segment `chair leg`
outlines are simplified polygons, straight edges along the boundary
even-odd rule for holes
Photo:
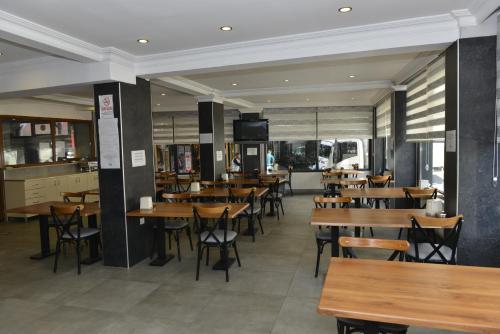
[[[76,245],[77,260],[78,272],[79,276],[81,273],[81,269],[80,252],[81,252],[80,247],[80,240],[78,239],[77,238]]]
[[[200,264],[202,256],[202,249],[200,244],[198,242],[197,249],[197,264],[196,277],[196,281],[198,281],[199,280]]]
[[[282,214],[284,217],[284,210],[282,201],[280,199],[279,204],[281,208]]]
[[[374,237],[374,232],[372,227],[370,227],[371,238],[372,237]]]
[[[262,220],[260,216],[261,215],[257,215],[257,219],[261,230],[261,233],[264,234],[263,226],[262,224]]]
[[[171,231],[168,231],[168,236],[169,246],[169,250],[171,250],[171,238],[172,234]]]
[[[227,282],[229,282],[229,269],[228,254],[228,250],[227,245],[224,245],[222,249],[223,257],[223,261],[225,269],[226,281]]]
[[[191,228],[188,226],[187,225],[186,231],[189,241],[191,251],[193,251],[193,246],[191,234]]]
[[[293,191],[291,185],[291,183],[289,183],[289,189],[292,197],[293,195],[294,197]]]
[[[238,251],[237,248],[235,240],[233,243],[233,247],[235,252],[236,259],[239,267],[241,267],[241,264]]]
[[[320,262],[321,250],[320,242],[317,240],[316,239],[317,247],[317,255],[315,271],[315,277],[318,277],[319,267]]]
[[[207,247],[206,248],[206,266],[210,265],[209,264],[209,249],[211,248]]]
[[[56,246],[55,260],[54,261],[53,272],[56,273],[57,269],[59,254],[60,256],[61,247],[61,243],[58,239]]]
[[[177,246],[178,259],[179,263],[181,261],[180,246],[180,242],[179,231],[175,231],[174,238],[176,242]]]

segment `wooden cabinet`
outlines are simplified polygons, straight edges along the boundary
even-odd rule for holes
[[[82,173],[42,178],[19,180],[5,180],[5,194],[6,208],[8,209],[51,201],[62,201],[61,192],[80,192],[88,190],[99,189],[98,172],[91,172],[89,173]],[[8,214],[8,217],[20,217],[27,218],[30,216],[24,215],[12,214]],[[98,196],[94,196],[88,200],[94,201],[98,200]]]

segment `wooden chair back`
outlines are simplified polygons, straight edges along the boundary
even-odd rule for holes
[[[346,179],[341,179],[340,181],[339,179],[339,184],[344,188],[354,187],[357,188],[364,188],[365,186],[368,182],[366,179],[361,179],[357,180],[351,179],[350,180]]]
[[[391,240],[383,239],[363,238],[343,237],[339,237],[339,243],[342,248],[344,257],[357,258],[357,257],[352,249],[354,248],[369,249],[379,249],[388,250],[393,252],[388,259],[390,261],[395,260],[399,255],[399,260],[402,261],[407,251],[409,250],[410,246],[409,242],[405,240]]]
[[[86,195],[85,192],[61,192],[61,196],[63,197],[63,201],[66,203],[84,203]],[[76,201],[74,200],[71,199],[76,199]]]
[[[402,189],[405,193],[406,198],[409,204],[413,208],[425,208],[425,203],[421,206],[421,200],[433,199],[437,198],[437,188],[426,188],[410,187],[406,187]]]
[[[352,202],[352,198],[348,197],[328,197],[316,196],[313,198],[316,208],[326,208],[330,203],[332,208],[338,207],[337,206],[341,207],[346,207]]]
[[[184,201],[189,202],[191,199],[191,194],[189,193],[164,193],[160,196],[167,202],[182,202]]]
[[[200,181],[200,185],[206,188],[213,187],[214,187],[219,183],[215,181],[203,180],[204,181]]]
[[[368,182],[370,188],[383,188],[387,186],[389,186],[391,179],[391,175],[376,175],[374,176],[367,176]]]

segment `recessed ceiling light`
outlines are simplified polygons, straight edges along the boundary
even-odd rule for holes
[[[344,6],[346,7],[341,7],[337,10],[341,13],[347,13],[352,11],[352,7]]]
[[[266,101],[269,103],[272,101],[269,99]]]
[[[161,104],[159,103],[157,103],[156,106],[161,106]]]
[[[222,31],[227,31],[225,32],[230,31],[233,29],[231,26],[230,26],[221,26],[220,29]]]
[[[354,100],[357,98],[353,97],[350,99]]]
[[[309,102],[310,100],[310,98],[306,98],[306,101]]]
[[[149,43],[149,40],[147,39],[141,38],[136,41],[141,44],[145,44]]]
[[[289,82],[289,79],[284,79],[284,82]]]
[[[239,83],[236,82],[232,83],[232,86],[238,86],[238,84]]]
[[[356,78],[356,75],[349,75],[349,78]]]
[[[166,93],[161,93],[161,96],[166,96]]]

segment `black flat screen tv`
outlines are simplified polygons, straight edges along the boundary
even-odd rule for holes
[[[268,119],[261,119],[257,120],[233,120],[233,134],[235,142],[267,142],[269,137],[268,126]]]

